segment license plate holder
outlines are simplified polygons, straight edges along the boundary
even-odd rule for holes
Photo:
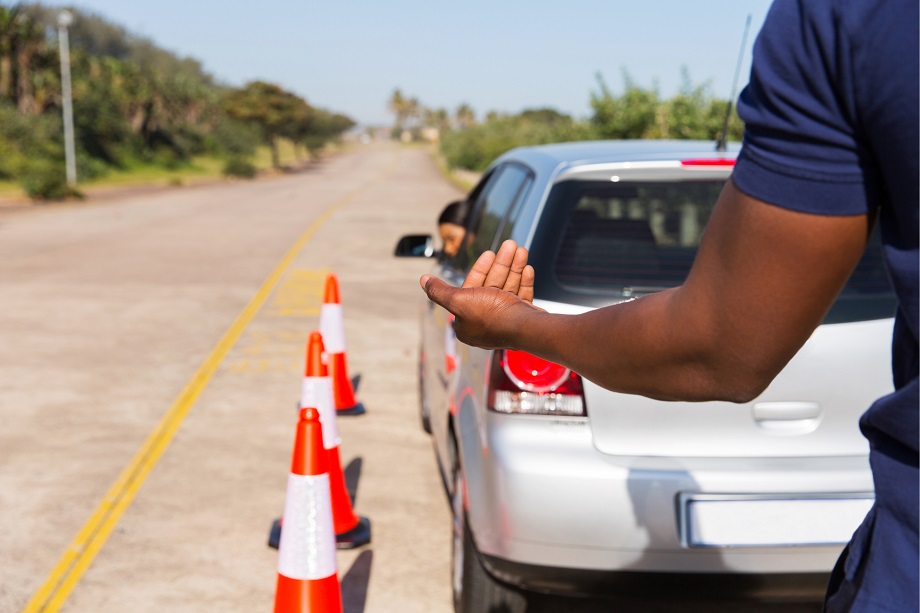
[[[696,548],[820,546],[846,544],[872,505],[874,498],[871,493],[815,496],[809,497],[791,496],[681,494],[681,538],[684,546]]]

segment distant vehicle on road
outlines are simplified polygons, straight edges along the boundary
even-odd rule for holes
[[[519,351],[483,351],[455,341],[448,312],[426,300],[422,309],[420,363],[421,419],[432,435],[438,464],[453,508],[453,592],[457,611],[520,611],[525,606],[522,590],[579,594],[701,589],[724,595],[806,598],[822,596],[832,565],[873,501],[873,484],[858,418],[874,399],[891,391],[889,349],[895,303],[876,237],[820,328],[762,395],[749,404],[663,402],[607,391],[565,368]],[[456,257],[439,259],[432,273],[458,286],[479,254],[510,238],[527,247],[536,273],[535,304],[551,312],[578,313],[680,285],[688,273],[714,203],[733,166],[737,149],[719,153],[710,142],[666,141],[623,141],[558,144],[512,150],[494,162],[468,197],[472,205],[466,243]],[[397,254],[434,256],[431,236],[404,237]]]

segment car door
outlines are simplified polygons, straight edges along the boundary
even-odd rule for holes
[[[481,191],[477,194],[470,212],[464,244],[455,258],[445,262],[443,279],[455,286],[460,286],[473,264],[483,251],[495,248],[495,243],[501,236],[510,212],[515,210],[533,180],[533,173],[527,167],[515,162],[507,162],[495,168]],[[463,361],[470,356],[469,348],[457,342],[450,315],[442,308],[436,307],[432,318],[439,330],[432,335],[433,340],[441,339],[445,359],[438,366],[437,382],[440,406],[448,410],[432,409],[432,431],[438,436],[446,437],[438,450],[445,455],[440,458],[443,463],[448,461],[446,454],[448,447],[446,439],[451,411],[459,402],[457,397],[467,385],[460,383],[460,374],[464,368]]]
[[[493,248],[494,243],[501,235],[509,213],[524,195],[533,178],[533,173],[520,163],[504,163],[493,169],[470,194],[473,204],[466,228],[467,232],[463,246],[455,257],[442,261],[438,271],[442,279],[455,286],[461,285],[471,266],[482,252]],[[456,391],[463,388],[457,377],[465,354],[464,347],[457,343],[449,312],[429,301],[427,318],[433,326],[426,333],[427,342],[426,347],[429,374],[426,382],[431,410],[432,433],[438,440],[437,447],[442,466],[449,466],[447,435],[451,409],[454,405]]]

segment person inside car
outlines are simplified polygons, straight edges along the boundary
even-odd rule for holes
[[[507,240],[496,253],[484,252],[458,289],[426,274],[419,280],[427,296],[454,314],[458,340],[485,349],[520,349],[561,364],[611,390],[666,400],[726,400],[745,404],[758,396],[796,353],[820,323],[859,260],[874,224],[879,222],[888,269],[898,297],[892,348],[894,392],[877,400],[860,418],[860,427],[869,442],[876,501],[833,569],[825,603],[825,611],[902,612],[918,609],[918,326],[918,185],[918,3],[914,0],[775,0],[757,40],[749,83],[739,98],[738,113],[745,122],[744,141],[732,176],[718,198],[690,273],[682,286],[579,315],[551,314],[532,306],[534,277],[525,249]]]
[[[438,219],[438,231],[443,243],[443,254],[447,257],[453,257],[458,254],[466,235],[466,223],[470,208],[469,202],[465,200],[460,200],[449,203],[443,210]]]

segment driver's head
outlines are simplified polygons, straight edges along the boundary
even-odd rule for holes
[[[443,243],[443,252],[448,256],[453,257],[458,253],[466,233],[465,227],[467,218],[469,211],[469,205],[466,200],[451,202],[442,212],[438,219],[438,230]]]

